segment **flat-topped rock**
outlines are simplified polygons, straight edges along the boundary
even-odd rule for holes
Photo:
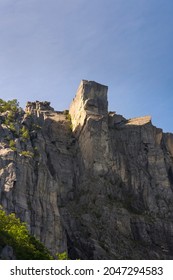
[[[73,130],[75,130],[79,125],[83,127],[84,121],[85,123],[86,116],[93,115],[104,116],[108,114],[108,106],[107,95],[108,87],[104,85],[102,85],[93,81],[90,81],[82,80],[77,91],[77,93],[71,104],[69,112],[71,116],[72,120]]]
[[[107,94],[108,88],[107,86],[103,85],[93,81],[89,81],[83,80],[80,85],[79,88],[79,91],[82,95],[82,97],[85,103],[85,110],[89,110],[88,111],[100,114],[107,114],[108,108]],[[82,87],[82,91],[80,91],[80,90]]]
[[[144,125],[151,122],[151,116],[145,116],[141,117],[138,117],[129,119],[126,124],[127,125]]]

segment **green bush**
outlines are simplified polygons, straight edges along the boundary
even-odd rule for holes
[[[14,123],[10,123],[9,126],[9,130],[10,128],[11,132],[16,133],[16,129]]]
[[[19,104],[17,100],[18,99],[9,100],[11,101],[5,101],[1,99],[0,100],[0,113],[2,113],[8,111],[17,112],[19,109]]]
[[[5,120],[3,122],[11,131],[12,133],[13,131],[14,136],[18,137],[17,132],[15,126],[15,124],[17,116],[16,112],[19,112],[19,105],[16,99],[9,101],[7,101],[7,102],[1,99],[0,100],[0,113],[7,112],[5,115]]]
[[[70,260],[68,257],[68,256],[67,252],[62,252],[64,253],[57,253],[56,256],[58,260]]]
[[[29,131],[25,126],[21,126],[23,127],[20,129],[21,136],[23,140],[24,139],[25,140],[30,138]]]
[[[15,113],[13,111],[9,111],[7,117],[7,118],[9,121],[10,122],[14,122],[15,118]]]
[[[15,151],[16,151],[15,141],[14,140],[10,140],[9,143],[10,148]]]
[[[65,119],[69,122],[68,125],[69,130],[72,131],[73,129],[72,120],[71,119],[71,115],[69,114],[69,110],[66,110],[62,113],[65,115]]]
[[[34,153],[33,153],[29,151],[22,151],[20,154],[23,156],[33,158],[34,157]]]
[[[53,258],[43,244],[34,237],[30,235],[26,227],[26,224],[21,222],[20,219],[16,218],[15,214],[14,213],[7,215],[1,206],[0,211],[0,250],[6,245],[8,245],[12,247],[14,251],[14,253],[17,259],[28,260],[49,260],[53,259]]]

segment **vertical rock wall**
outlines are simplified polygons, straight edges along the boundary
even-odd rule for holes
[[[107,86],[102,85],[95,82],[83,80],[80,84],[79,88],[75,97],[70,107],[69,112],[71,116],[73,131],[78,140],[79,147],[81,151],[85,166],[87,170],[92,170],[95,172],[102,173],[106,172],[108,168],[107,163],[107,157],[109,157],[108,136],[108,113],[107,90],[108,90]]]
[[[48,102],[28,102],[26,112],[21,112],[15,121],[15,131],[4,123],[6,113],[0,114],[0,202],[8,212],[15,212],[22,220],[27,222],[29,230],[44,243],[53,254],[67,250],[71,258],[90,259],[173,259],[173,135],[169,133],[165,134],[162,130],[153,126],[149,116],[127,120],[122,116],[112,112],[108,113],[107,87],[91,81],[83,81],[80,84],[78,91],[70,107],[71,123],[67,112],[55,112]],[[10,145],[10,140],[14,140],[15,148]],[[22,137],[21,130],[26,133]]]

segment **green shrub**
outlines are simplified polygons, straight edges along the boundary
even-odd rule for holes
[[[7,118],[4,122],[4,123],[8,128],[14,135],[14,136],[18,137],[17,131],[16,130],[15,125],[12,121],[11,123]]]
[[[15,151],[17,150],[15,145],[15,141],[14,140],[10,140],[9,143],[10,148]]]
[[[10,123],[9,125],[9,129],[13,132],[14,132],[15,134],[16,130],[14,123]]]
[[[16,113],[19,109],[18,107],[18,103],[16,99],[7,102],[0,99],[0,113],[8,111],[3,122],[10,130],[12,132],[13,132],[16,137],[18,137],[15,126],[16,118]]]
[[[7,118],[6,118],[4,122],[5,125],[8,126],[9,126],[10,122]]]
[[[22,139],[24,139],[25,140],[30,138],[29,131],[25,126],[22,126],[21,130],[20,128],[20,132]]]
[[[57,253],[56,256],[58,260],[70,260],[68,257],[68,256],[67,252],[62,252],[64,253]]]
[[[18,99],[14,99],[9,101],[5,101],[1,99],[0,100],[0,113],[7,112],[5,111],[10,111],[17,112],[19,109],[19,104],[17,100]]]
[[[33,153],[29,151],[22,151],[20,154],[23,156],[33,158],[34,157],[34,153]]]
[[[12,247],[16,256],[17,259],[26,260],[49,260],[53,259],[53,258],[43,244],[34,237],[30,235],[26,227],[26,224],[21,222],[20,219],[16,218],[16,217],[14,213],[7,215],[1,206],[0,211],[0,249],[1,249],[6,245],[8,245]]]
[[[69,110],[66,110],[62,113],[65,115],[65,119],[69,122],[68,125],[70,131],[74,130],[73,129],[73,127],[71,119],[71,115],[69,114]]]
[[[15,113],[13,111],[9,111],[7,117],[7,118],[9,121],[10,122],[14,122],[15,120]]]

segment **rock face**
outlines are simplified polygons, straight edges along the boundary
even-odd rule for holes
[[[166,133],[152,125],[150,116],[127,120],[122,116],[112,112],[108,112],[107,93],[108,88],[95,82],[87,81],[82,81],[68,112],[55,112],[48,102],[29,102],[25,112],[20,113],[15,123],[16,131],[28,131],[28,137],[13,132],[5,124],[1,123],[0,128],[0,202],[8,212],[15,212],[22,221],[26,221],[30,232],[41,240],[53,253],[68,251],[69,257],[75,259],[173,259],[173,134]],[[10,148],[7,137],[15,142],[15,149]]]
[[[15,254],[14,256],[13,248],[10,246],[6,245],[1,251],[0,256],[0,261],[1,259],[4,260],[15,260],[16,258]]]
[[[107,116],[108,109],[107,94],[108,87],[106,86],[101,85],[95,82],[82,80],[80,84],[75,97],[70,107],[70,111],[69,112],[71,116],[72,120],[73,130],[76,133],[77,128],[80,131],[84,125],[86,120],[90,117]]]

